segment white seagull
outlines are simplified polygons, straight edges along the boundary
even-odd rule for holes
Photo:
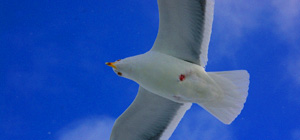
[[[191,107],[192,103],[196,103],[209,112],[219,120],[225,124],[229,124],[239,115],[242,110],[248,94],[249,79],[249,75],[247,71],[243,70],[216,72],[206,72],[205,68],[208,59],[207,55],[211,32],[213,18],[214,0],[158,0],[160,22],[158,34],[155,42],[151,50],[143,54],[111,62],[105,63],[109,66],[111,66],[116,74],[134,81],[140,85],[138,93],[135,99],[128,109],[115,121],[111,135],[110,140],[166,140],[170,137],[185,113]]]

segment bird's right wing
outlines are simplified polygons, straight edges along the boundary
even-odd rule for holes
[[[192,63],[198,64],[205,68],[208,59],[207,57],[208,49],[211,33],[213,18],[214,0],[157,0],[159,8],[159,29],[157,37],[152,49],[152,50],[167,54]]]
[[[144,89],[140,86],[138,94],[134,101],[126,111],[116,120],[112,130],[111,136],[110,140],[167,140],[171,135],[177,126],[183,116],[187,110],[191,107],[191,103],[187,103],[183,104],[174,102],[165,98],[159,96]]]

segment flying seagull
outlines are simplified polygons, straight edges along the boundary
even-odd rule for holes
[[[229,124],[239,115],[242,110],[248,94],[249,78],[248,71],[242,70],[215,72],[206,72],[205,68],[208,59],[207,56],[211,32],[213,18],[214,0],[158,0],[160,22],[158,34],[152,49],[144,54],[139,55],[111,62],[107,62],[106,65],[110,66],[117,75],[127,78],[136,82],[140,85],[138,93],[134,101],[124,113],[115,121],[111,135],[110,140],[166,140],[170,137],[185,113],[191,107],[192,103],[196,103],[209,112],[219,120],[225,124]]]

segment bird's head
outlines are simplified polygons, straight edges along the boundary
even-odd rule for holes
[[[113,68],[113,71],[119,76],[131,79],[131,76],[130,76],[133,70],[132,68],[133,68],[131,60],[132,62],[132,60],[127,58],[125,59],[120,59],[114,62],[106,62],[105,64]]]

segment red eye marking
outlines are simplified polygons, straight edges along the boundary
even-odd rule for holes
[[[121,72],[117,72],[118,75],[121,76],[122,76],[122,73]]]
[[[185,75],[181,74],[179,77],[180,82],[181,81],[185,80]]]

